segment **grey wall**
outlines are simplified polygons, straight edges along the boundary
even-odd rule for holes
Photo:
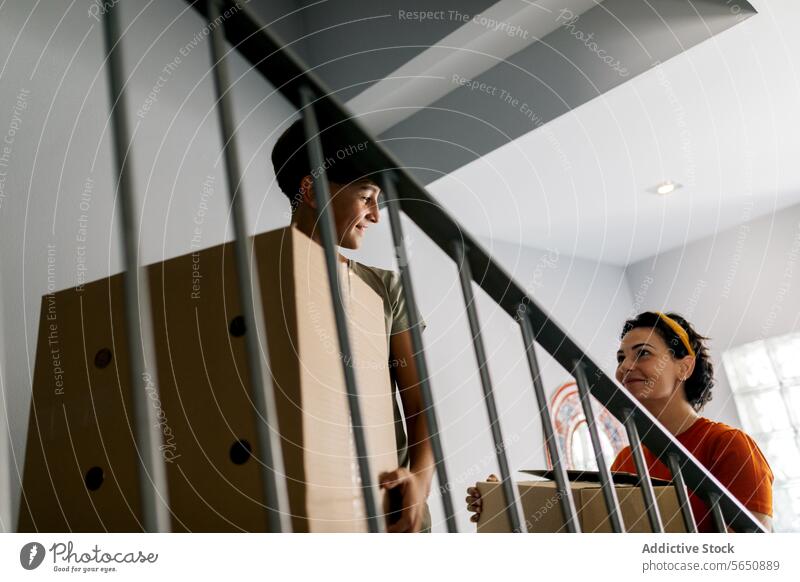
[[[28,3],[5,3],[0,21],[0,54],[8,55],[0,86],[0,134],[16,127],[0,203],[0,261],[4,347],[2,362],[12,475],[1,476],[0,507],[3,528],[16,521],[20,477],[23,465],[41,295],[76,285],[81,275],[87,282],[120,271],[120,252],[111,169],[106,72],[102,67],[104,51],[99,23],[88,15],[89,0],[71,4],[66,0],[51,0],[32,11]],[[125,62],[128,73],[129,117],[135,136],[132,148],[133,179],[142,228],[138,234],[143,261],[152,262],[191,251],[196,218],[201,222],[200,246],[211,246],[231,237],[224,182],[219,156],[221,145],[213,106],[209,51],[203,23],[181,0],[152,2],[143,14],[136,16],[147,3],[125,1],[122,21],[132,24],[125,36]],[[258,74],[245,74],[245,64],[236,56],[231,58],[236,88],[234,95],[236,118],[243,122],[238,140],[245,174],[243,189],[251,229],[265,230],[285,224],[286,201],[277,191],[268,155],[284,121],[295,112]],[[164,78],[148,110],[144,110],[149,96],[159,82],[159,75]],[[48,244],[55,262],[48,281]],[[21,90],[28,91],[23,109],[16,106]],[[163,68],[181,58],[175,67],[165,73]],[[211,194],[203,198],[204,182]],[[77,240],[85,227],[85,242]],[[85,263],[78,262],[85,251]]]
[[[710,336],[717,381],[713,399],[702,413],[714,420],[741,427],[720,357],[727,348],[800,329],[800,286],[795,282],[800,254],[800,205],[745,224],[623,268],[573,258],[554,248],[542,250],[483,240],[484,246],[575,339],[612,378],[621,322],[644,309],[673,310],[684,314],[703,334]],[[411,264],[421,309],[428,326],[423,337],[429,364],[460,531],[473,531],[462,502],[467,486],[498,470],[484,406],[455,266],[412,224],[406,222]],[[477,301],[490,367],[512,469],[545,467],[541,428],[517,325],[477,289]],[[357,255],[367,262],[391,268],[390,241],[384,223],[370,233],[372,247]],[[557,387],[572,378],[539,349],[544,385],[549,397]],[[429,500],[435,531],[446,531],[438,490],[434,489]]]
[[[436,180],[594,98],[747,18],[756,12],[749,3],[726,0],[647,2],[630,2],[626,0],[606,0],[577,17],[568,10],[555,10],[541,17],[553,20],[559,27],[542,39],[531,44],[474,79],[474,84],[485,83],[486,90],[461,87],[454,80],[464,79],[463,71],[453,71],[459,76],[430,82],[449,83],[454,89],[444,97],[381,134],[398,158],[425,184]]]
[[[463,502],[466,487],[498,470],[462,297],[454,264],[412,224],[407,224],[412,270],[421,310],[428,326],[423,336],[452,488],[452,496],[456,506],[459,531],[475,531]],[[622,268],[573,259],[555,249],[539,250],[485,240],[485,245],[494,256],[609,374],[613,374],[620,324],[629,315],[633,301]],[[490,373],[494,386],[512,470],[545,467],[542,432],[527,362],[518,325],[476,287],[477,305],[489,360]],[[547,395],[572,378],[546,354],[538,350]],[[446,531],[439,492],[435,483],[429,500],[435,531]]]
[[[87,15],[88,0],[77,3],[70,11],[68,0],[53,0],[41,5],[26,23],[31,8],[21,3],[6,3],[0,23],[0,54],[10,55],[0,83],[0,133],[15,132],[0,202],[0,293],[4,335],[0,340],[5,412],[0,418],[0,435],[10,434],[11,475],[0,475],[12,487],[0,493],[0,516],[4,529],[15,523],[26,433],[41,295],[77,284],[80,273],[88,281],[120,270],[108,131],[108,105],[99,24]],[[777,216],[774,228],[762,220],[747,232],[726,298],[714,286],[724,285],[740,233],[732,232],[703,243],[624,270],[570,258],[556,249],[534,250],[506,244],[484,244],[609,373],[613,373],[613,356],[619,324],[636,307],[668,306],[686,311],[701,328],[733,345],[756,336],[768,320],[770,334],[797,328],[798,298],[796,286],[780,295],[800,219],[798,211]],[[191,251],[195,218],[202,217],[202,246],[210,246],[230,237],[218,131],[213,106],[207,43],[190,46],[204,24],[178,0],[153,3],[140,17],[136,15],[145,2],[125,2],[124,19],[133,23],[126,37],[126,66],[129,72],[129,116],[136,134],[131,157],[141,225],[140,240],[143,260],[152,262]],[[496,468],[454,266],[417,229],[408,224],[411,256],[422,311],[429,326],[425,336],[461,530],[470,530],[461,500],[466,486]],[[267,155],[275,138],[293,111],[257,74],[247,74],[245,65],[233,56],[236,118],[242,122],[239,141],[245,175],[243,189],[251,230],[268,230],[286,224],[286,202],[275,186]],[[512,465],[515,469],[544,464],[536,407],[517,326],[479,292],[478,303]],[[365,262],[391,266],[391,246],[385,224],[369,233],[371,249],[360,254]],[[540,353],[546,387],[550,392],[569,376]],[[167,74],[148,110],[142,110],[164,70],[178,55],[182,61]],[[430,499],[437,530],[443,530],[441,507],[435,490]],[[653,280],[643,302],[636,299],[639,282],[652,273]],[[302,20],[283,23],[280,33],[288,37],[302,30]],[[709,414],[736,424],[729,405]],[[695,302],[691,291],[701,278],[710,283]],[[48,244],[56,260],[52,278],[48,280]],[[85,272],[79,270],[79,251],[86,250]],[[83,223],[86,228],[85,250],[77,237]],[[201,199],[205,183],[212,194]],[[17,97],[25,88],[24,108]],[[756,280],[756,293],[745,290]]]
[[[109,140],[107,90],[99,25],[85,13],[88,5],[76,6],[59,22],[69,3],[63,0],[35,13],[25,25],[29,7],[7,4],[0,27],[0,50],[12,56],[0,86],[1,129],[10,124],[20,88],[29,91],[15,138],[0,213],[3,243],[0,247],[4,328],[3,366],[12,474],[6,476],[12,487],[0,496],[3,528],[15,523],[25,446],[41,296],[49,291],[75,286],[80,276],[89,281],[120,271],[118,232],[115,221]],[[186,49],[204,25],[178,1],[153,4],[137,18],[137,6],[125,2],[124,21],[133,23],[126,35],[126,67],[129,72],[129,117],[135,133],[132,160],[141,227],[140,240],[143,261],[152,262],[191,251],[194,220],[202,214],[204,183],[211,184],[202,226],[202,246],[210,246],[230,237],[223,173],[219,165],[220,144],[213,107],[207,43]],[[467,337],[454,270],[421,234],[408,227],[417,242],[412,248],[423,310],[430,326],[426,334],[445,433],[457,500],[467,483],[494,467],[470,344],[463,343]],[[513,248],[493,247],[516,273],[552,305],[561,322],[582,330],[578,338],[588,346],[605,345],[613,333],[602,331],[607,322],[618,324],[622,306],[606,315],[608,303],[624,304],[627,290],[611,271],[559,256],[556,268],[544,267],[537,275],[523,268],[540,260],[535,250],[517,258]],[[243,122],[239,139],[245,178],[243,190],[252,230],[266,230],[286,224],[286,201],[272,184],[273,176],[267,157],[281,124],[294,112],[258,75],[246,74],[244,64],[234,57],[236,117]],[[541,464],[540,433],[521,342],[511,321],[493,311],[488,301],[481,296],[479,308],[487,326],[492,368],[512,448],[510,453],[515,467]],[[365,262],[391,264],[391,248],[385,228],[369,234],[376,236]],[[583,289],[591,283],[604,289],[598,304],[583,303]],[[554,387],[565,376],[543,361],[548,387]],[[54,249],[54,276],[48,281],[48,244]],[[164,76],[155,99],[144,109],[160,75]],[[178,56],[182,59],[166,76],[163,69]],[[86,251],[85,271],[79,271],[79,252]],[[468,526],[465,511],[458,514],[463,530]],[[86,243],[76,240],[85,222]],[[437,496],[433,495],[434,512],[440,516]]]
[[[464,24],[462,20],[453,18],[414,20],[400,14],[423,11],[444,11],[446,15],[458,13],[471,16],[481,12],[493,4],[494,0],[414,0],[374,0],[370,2],[355,2],[351,0],[332,0],[315,4],[313,0],[304,0],[303,18],[308,36],[304,40],[307,62],[340,99],[346,101],[380,80],[399,67]]]

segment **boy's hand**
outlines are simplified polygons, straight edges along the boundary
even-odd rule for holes
[[[467,490],[468,495],[466,498],[467,510],[475,513],[469,518],[471,522],[478,523],[482,509],[482,499],[479,490],[475,487],[469,487]],[[487,477],[486,481],[491,482],[498,482],[499,480],[497,476],[492,474]]]
[[[379,476],[379,483],[381,488],[388,490],[399,489],[402,499],[402,511],[398,521],[386,528],[388,533],[411,532],[415,533],[420,531],[424,513],[424,504],[426,499],[425,486],[421,479],[406,468],[400,467],[394,471],[383,473]]]

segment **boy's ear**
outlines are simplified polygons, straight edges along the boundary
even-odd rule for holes
[[[307,175],[301,179],[300,186],[301,202],[307,205],[311,208],[316,209],[317,205],[316,206],[315,194],[313,188],[313,180],[311,175]]]

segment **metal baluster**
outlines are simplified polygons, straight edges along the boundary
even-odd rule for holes
[[[646,511],[650,522],[652,532],[657,533],[663,533],[663,526],[654,491],[645,459],[643,454],[641,442],[635,422],[634,413],[634,409],[627,409],[625,412],[625,418],[624,422],[626,429],[639,481],[644,497]]]
[[[712,492],[708,492],[708,499],[714,523],[718,533],[728,533],[726,522],[719,503],[719,494]]]
[[[668,454],[668,464],[673,477],[673,483],[675,487],[685,524],[687,532],[693,533],[697,533],[697,529],[690,502],[686,485],[680,467],[678,455],[673,454]]]
[[[382,176],[381,184],[386,199],[391,229],[409,321],[411,325],[410,329],[415,361],[432,450],[449,533],[456,533],[457,529],[444,456],[439,435],[438,421],[435,411],[419,324],[420,319],[415,297],[405,244],[393,175],[389,173]]]
[[[497,458],[502,478],[502,487],[505,495],[506,509],[513,532],[526,532],[527,528],[524,517],[521,512],[520,506],[515,485],[511,479],[504,442],[502,435],[490,378],[472,287],[472,277],[470,264],[462,242],[457,240],[453,244],[467,313],[482,386]]]
[[[598,469],[601,486],[609,516],[612,532],[621,533],[625,531],[621,516],[618,500],[609,469],[605,461],[591,404],[589,384],[584,365],[581,361],[575,361],[573,371],[592,444]]]
[[[545,435],[545,443],[548,449],[553,465],[553,472],[562,509],[565,518],[568,531],[572,533],[580,533],[580,526],[577,516],[577,512],[559,447],[541,379],[538,362],[535,352],[535,342],[532,324],[527,316],[525,306],[521,304],[519,313],[521,328],[530,370],[533,381],[534,392],[539,406],[540,416]]]
[[[213,26],[211,36],[211,54],[214,84],[222,136],[227,183],[233,221],[235,263],[238,282],[238,294],[245,321],[245,343],[250,384],[250,397],[254,407],[254,421],[259,452],[261,457],[262,492],[267,514],[267,532],[291,531],[290,514],[274,394],[274,389],[269,372],[267,338],[264,329],[264,318],[258,277],[254,277],[248,260],[247,235],[247,224],[240,191],[241,177],[237,143],[234,136],[235,128],[231,103],[228,69],[225,57],[224,33],[221,26]],[[208,0],[209,20],[213,23],[219,16],[219,8],[216,0]],[[259,338],[263,342],[267,364],[267,371],[262,368]],[[275,431],[275,440],[270,434],[271,429]]]
[[[112,160],[114,174],[117,178],[120,206],[119,217],[125,270],[123,274],[125,327],[130,368],[130,387],[132,392],[134,434],[138,459],[138,481],[144,532],[168,532],[170,528],[169,500],[165,462],[161,453],[163,440],[155,409],[149,405],[148,393],[158,399],[158,378],[152,324],[147,270],[140,268],[136,235],[139,231],[136,216],[133,181],[127,157],[131,140],[126,114],[125,78],[123,72],[122,47],[119,32],[119,5],[107,9],[103,27],[105,47],[108,63],[111,106]]]
[[[314,182],[314,188],[318,210],[320,236],[324,249],[337,329],[339,346],[342,359],[349,408],[358,462],[369,532],[378,532],[384,529],[383,521],[378,519],[375,501],[377,495],[373,488],[368,456],[362,421],[350,346],[346,315],[343,308],[341,288],[339,281],[339,261],[335,247],[337,239],[334,219],[330,205],[330,192],[325,167],[323,150],[313,103],[314,99],[313,91],[307,87],[302,87],[301,91],[304,125],[311,165],[319,170]]]

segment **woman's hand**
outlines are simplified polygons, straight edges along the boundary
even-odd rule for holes
[[[482,512],[482,501],[480,493],[476,487],[469,487],[467,490],[468,495],[466,498],[467,510],[475,513],[470,517],[470,521],[476,523],[479,521],[481,510]],[[498,482],[499,480],[497,476],[491,473],[486,480],[488,482]]]

